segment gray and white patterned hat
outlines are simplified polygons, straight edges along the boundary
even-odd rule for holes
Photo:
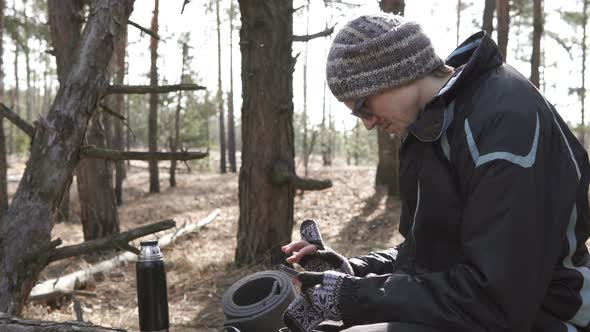
[[[413,81],[424,77],[444,63],[436,54],[429,39],[417,23],[396,15],[365,15],[348,22],[338,33],[334,39],[328,55],[326,70],[328,86],[338,101],[353,100],[372,95],[381,91]]]

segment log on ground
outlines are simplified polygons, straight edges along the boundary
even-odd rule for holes
[[[132,262],[137,260],[137,255],[130,252],[125,252],[107,260],[95,264],[83,269],[58,278],[47,280],[33,287],[29,297],[29,301],[49,301],[70,293],[84,285],[93,277],[95,273],[102,273],[113,269],[127,262]],[[188,224],[176,229],[159,238],[159,244],[162,249],[169,245],[179,238],[187,234],[197,232],[204,226],[210,223],[220,214],[220,210],[216,209],[205,218],[196,223]]]
[[[70,321],[59,323],[55,322],[32,320],[24,319],[0,313],[0,332],[60,332],[125,332],[128,330],[110,328],[93,325],[84,322]]]

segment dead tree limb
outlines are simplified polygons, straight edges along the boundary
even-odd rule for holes
[[[207,89],[203,86],[200,86],[196,84],[177,84],[175,85],[158,86],[142,85],[112,85],[108,86],[104,94],[104,96],[111,94],[139,94],[162,93],[167,93],[181,91],[191,91]]]
[[[97,263],[86,268],[55,279],[51,279],[35,285],[30,293],[29,300],[34,301],[45,301],[57,298],[61,296],[69,294],[86,284],[97,273],[108,271],[125,263],[136,260],[137,256],[130,252],[125,252],[108,260]],[[174,230],[159,238],[159,244],[162,249],[169,245],[179,238],[187,234],[197,232],[204,226],[212,222],[220,214],[220,210],[216,209],[205,218],[196,223],[188,224]]]
[[[314,39],[322,37],[330,36],[334,31],[335,26],[332,26],[332,27],[320,32],[314,34],[308,35],[294,35],[293,37],[293,41],[296,42],[307,42]]]
[[[34,126],[30,124],[26,121],[4,104],[0,102],[0,110],[4,118],[6,118],[30,137],[34,135],[35,130]]]
[[[125,332],[128,330],[109,328],[100,326],[92,325],[88,323],[73,321],[69,321],[60,323],[56,322],[32,320],[20,318],[1,313],[0,314],[0,331],[23,332]]]
[[[190,1],[191,0],[184,0],[183,5],[181,11],[181,15],[183,14],[185,7]]]
[[[78,256],[99,251],[117,249],[124,249],[132,252],[138,254],[139,252],[136,248],[130,249],[128,245],[130,241],[134,240],[141,237],[168,229],[175,227],[175,223],[174,220],[170,219],[139,227],[128,231],[98,239],[84,242],[80,244],[56,248],[50,256],[49,262],[60,260],[65,258]]]
[[[152,31],[130,20],[128,20],[128,24],[151,36],[152,37],[159,40],[160,38],[159,36]]]
[[[149,152],[127,151],[121,151],[98,148],[93,146],[86,146],[81,148],[80,157],[84,158],[110,160],[116,161],[121,160],[179,160],[184,161],[188,160],[201,159],[207,157],[209,153],[203,152]]]
[[[100,102],[99,105],[106,113],[122,121],[126,121],[126,119],[124,116],[113,110],[104,103]]]
[[[294,171],[289,169],[286,164],[282,162],[277,162],[273,168],[271,176],[272,178],[272,182],[278,185],[291,185],[294,189],[298,189],[308,191],[312,191],[323,190],[332,187],[332,183],[331,180],[317,180],[311,179],[301,178],[294,173]]]

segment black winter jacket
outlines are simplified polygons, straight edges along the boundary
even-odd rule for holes
[[[589,164],[587,154],[556,111],[529,81],[509,65],[503,64],[495,43],[482,32],[470,37],[447,58],[447,64],[456,68],[456,72],[410,128],[400,150],[400,186],[402,205],[400,231],[406,240],[397,248],[350,259],[356,275],[364,278],[344,281],[340,297],[343,320],[351,325],[393,321],[416,323],[436,327],[443,331],[590,331],[590,259],[585,243],[590,234],[590,221],[588,201]]]

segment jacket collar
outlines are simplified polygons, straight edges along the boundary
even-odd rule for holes
[[[439,92],[425,107],[415,122],[409,127],[408,131],[421,141],[429,142],[437,140],[442,134],[445,123],[445,114],[446,107],[451,101],[455,99],[459,91],[464,87],[469,85],[482,74],[492,69],[502,65],[502,58],[494,41],[483,30],[473,35],[466,40],[451,53],[444,63],[455,68],[455,73],[445,84]]]

